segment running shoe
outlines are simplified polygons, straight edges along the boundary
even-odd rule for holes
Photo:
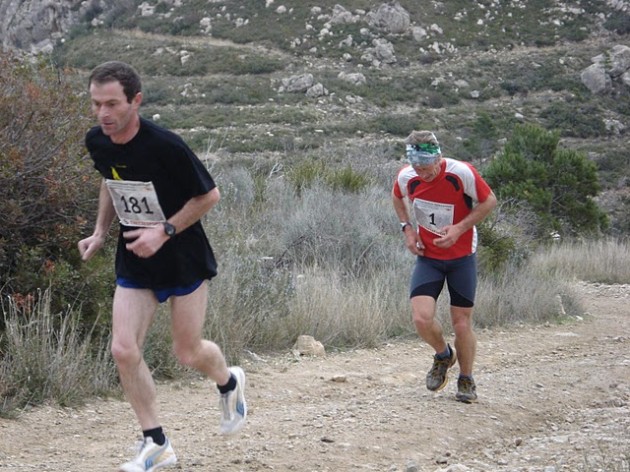
[[[167,438],[164,445],[161,446],[154,443],[152,438],[146,437],[139,445],[136,457],[132,460],[119,467],[119,472],[153,472],[158,470],[175,464],[177,459],[169,440]]]
[[[239,432],[245,424],[247,415],[247,407],[244,394],[246,381],[245,374],[242,368],[238,367],[230,367],[230,371],[236,379],[236,388],[229,392],[220,395],[220,407],[221,411],[220,434],[227,435]]]
[[[429,391],[438,391],[444,388],[448,382],[448,378],[447,373],[449,368],[453,366],[457,360],[455,352],[449,344],[448,346],[452,356],[444,359],[439,359],[435,354],[433,365],[432,367],[426,376],[426,386]]]
[[[477,401],[476,386],[474,381],[472,378],[464,377],[458,377],[458,391],[456,395],[456,400],[466,403],[472,403]]]

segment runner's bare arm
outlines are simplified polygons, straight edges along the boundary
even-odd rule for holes
[[[400,222],[404,222],[409,221],[408,207],[404,199],[401,199],[396,196],[392,190],[392,200],[394,209],[398,217]]]
[[[187,228],[199,220],[219,202],[220,198],[220,191],[216,187],[209,192],[203,195],[195,197],[190,200],[183,206],[181,210],[168,219],[168,222],[174,225],[178,233]]]
[[[405,245],[412,254],[417,255],[424,255],[424,247],[412,223],[411,225],[404,226],[403,233],[405,237]],[[392,190],[392,200],[395,211],[401,223],[410,221],[409,218],[409,213],[406,201],[397,197]]]
[[[87,260],[91,258],[94,253],[103,246],[107,235],[116,214],[112,202],[110,195],[104,180],[103,180],[100,187],[98,211],[94,230],[92,235],[78,242],[79,251],[83,260]]]

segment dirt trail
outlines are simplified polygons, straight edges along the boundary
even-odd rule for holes
[[[396,472],[541,471],[630,471],[630,286],[581,286],[589,316],[570,324],[483,331],[478,333],[479,344],[476,374],[480,402],[469,406],[454,400],[456,367],[451,373],[451,382],[438,395],[426,391],[423,378],[430,365],[431,351],[420,341],[393,343],[378,348],[312,358],[285,356],[252,360],[243,363],[248,375],[249,423],[240,435],[226,438],[217,435],[218,412],[213,385],[207,380],[162,384],[158,387],[164,423],[180,461],[172,470],[195,471],[342,471],[366,470]],[[15,420],[0,420],[0,471],[5,472],[37,470],[58,472],[113,471],[132,454],[130,447],[138,433],[132,413],[125,402],[97,400],[78,410],[39,407]]]
[[[138,30],[122,30],[118,29],[113,32],[119,36],[137,39],[146,39],[161,42],[175,43],[179,44],[183,47],[189,46],[202,47],[232,48],[241,50],[245,52],[258,53],[264,52],[266,54],[286,58],[291,57],[287,53],[277,48],[249,43],[237,43],[231,40],[215,38],[209,35],[189,36],[181,36],[151,33]]]

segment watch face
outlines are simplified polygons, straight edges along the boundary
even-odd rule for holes
[[[176,233],[176,229],[172,224],[168,223],[164,223],[164,230],[166,234],[170,237],[174,236]]]

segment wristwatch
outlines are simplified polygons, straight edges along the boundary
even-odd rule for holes
[[[412,224],[408,221],[404,221],[406,222],[400,222],[401,231],[403,231],[404,232],[406,227],[408,226],[412,226]]]
[[[164,222],[163,225],[165,234],[170,238],[174,237],[176,233],[176,229],[175,226],[168,222]]]

